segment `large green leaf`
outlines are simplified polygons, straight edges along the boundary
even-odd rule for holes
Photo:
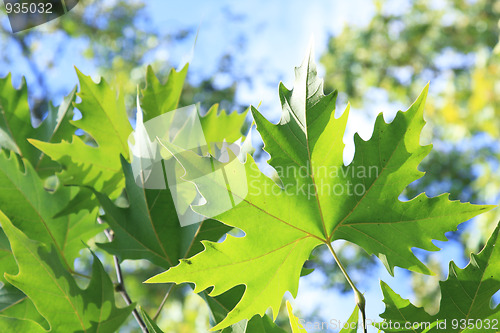
[[[37,309],[50,325],[50,332],[114,332],[125,320],[133,309],[133,305],[123,309],[119,309],[115,306],[113,285],[98,259],[94,254],[92,278],[86,290],[80,289],[73,278],[67,271],[59,259],[54,247],[30,239],[12,224],[6,216],[0,213],[0,223],[8,238],[20,272],[16,275],[6,274],[6,279],[13,285],[25,293],[35,305]],[[0,331],[5,332],[48,332],[34,321],[24,319],[0,316]]]
[[[58,143],[45,142],[38,140],[29,140],[33,145],[49,156],[63,165],[64,169],[59,175],[65,184],[90,186],[113,197],[118,196],[123,186],[123,177],[121,173],[120,154],[127,157],[129,153],[127,139],[132,129],[127,116],[123,96],[114,91],[103,79],[97,84],[89,77],[76,70],[80,84],[80,91],[78,95],[82,102],[76,105],[82,114],[82,118],[71,123],[88,134],[95,140],[97,147],[86,143],[80,137],[73,135],[71,142],[64,140]],[[73,209],[94,207],[90,202],[90,192],[82,192],[80,196],[72,203]]]
[[[28,93],[24,78],[19,89],[15,89],[11,83],[11,76],[10,74],[4,78],[0,78],[0,147],[13,151],[22,157],[27,159],[32,164],[42,177],[48,176],[60,169],[59,165],[48,158],[41,152],[31,145],[26,139],[31,138],[49,142],[57,142],[61,140],[68,140],[74,132],[75,128],[69,122],[73,116],[73,102],[75,98],[76,86],[64,100],[58,108],[54,107],[50,102],[47,116],[41,124],[35,128],[31,125],[31,115],[28,103]]]
[[[67,271],[73,273],[73,262],[78,256],[80,250],[84,247],[84,243],[103,230],[103,226],[96,224],[97,208],[91,212],[83,211],[57,218],[53,216],[66,206],[79,190],[75,188],[58,187],[55,192],[46,191],[43,182],[28,161],[19,159],[12,150],[9,154],[2,150],[0,154],[0,205],[0,209],[12,222],[19,229],[28,235],[31,239],[41,241],[54,249],[54,255],[62,260]],[[0,290],[3,305],[0,311],[1,315],[20,317],[40,322],[40,316],[34,308],[32,303],[25,295],[14,288],[4,279],[4,273],[14,274],[18,269],[8,240],[3,229],[0,229],[0,281],[6,283]]]
[[[209,240],[216,241],[232,228],[210,219],[197,224],[181,228],[177,216],[170,190],[165,184],[166,189],[162,190],[146,189],[137,185],[130,165],[122,157],[123,174],[126,180],[126,192],[130,205],[126,208],[120,208],[113,204],[105,193],[97,193],[98,199],[106,214],[106,219],[115,233],[113,242],[99,245],[109,252],[118,256],[122,259],[147,259],[161,267],[168,268],[177,264],[179,259],[191,256],[203,250],[200,240]],[[176,109],[187,70],[187,65],[180,73],[172,69],[166,84],[161,84],[150,68],[148,68],[146,89],[143,90],[142,107],[138,103],[136,131],[144,127],[144,122],[158,116]],[[228,114],[224,111],[217,115],[217,106],[213,106],[205,116],[200,119],[207,141],[236,140],[241,137],[241,128],[245,120],[245,116],[236,113]],[[134,140],[144,139],[147,146],[150,138],[145,139],[141,137]],[[228,137],[223,137],[220,133],[227,133]],[[219,130],[222,124],[225,130]],[[135,146],[141,143],[135,142]]]
[[[386,309],[380,316],[387,321],[392,321],[391,329],[385,329],[386,332],[436,332],[440,331],[453,332],[498,332],[500,325],[500,306],[490,307],[492,296],[500,290],[500,242],[497,237],[500,229],[499,223],[480,254],[471,254],[470,263],[463,269],[458,268],[452,260],[449,266],[449,274],[447,280],[440,282],[441,292],[440,311],[431,317],[423,308],[416,307],[407,300],[403,299],[385,283],[381,282]],[[427,326],[409,329],[405,329],[405,322],[414,323],[438,323],[435,327],[426,331]],[[395,328],[397,322],[401,328]]]
[[[12,222],[18,228],[31,239],[40,241],[49,246],[53,246],[55,250],[63,259],[68,270],[72,271],[73,261],[78,255],[79,250],[83,248],[85,242],[101,231],[104,228],[96,223],[97,209],[90,211],[82,211],[61,217],[53,218],[57,213],[69,204],[72,199],[78,193],[78,188],[60,186],[53,192],[45,191],[44,184],[28,161],[24,160],[20,163],[14,152],[0,152],[0,209]],[[6,251],[8,251],[6,242],[2,242],[5,246]]]
[[[124,173],[126,180],[126,192],[130,205],[126,208],[117,207],[106,195],[97,193],[97,197],[106,213],[105,218],[109,225],[114,230],[114,238],[112,243],[97,244],[111,254],[117,255],[122,259],[146,259],[166,269],[177,264],[181,258],[190,257],[203,250],[201,240],[209,240],[216,241],[232,228],[214,220],[205,220],[200,223],[181,227],[178,220],[169,190],[154,190],[141,188],[135,183],[130,164],[122,159]],[[215,323],[220,322],[235,305],[241,297],[243,290],[232,290],[213,299],[204,292],[200,294],[209,307],[212,314],[212,318]],[[283,332],[272,321],[269,317],[256,316],[249,321],[245,320],[223,330],[224,333],[238,333]],[[259,327],[267,327],[268,331],[261,331]]]
[[[259,171],[253,159],[248,158],[245,165],[248,193],[236,207],[215,217],[226,224],[244,230],[245,237],[237,238],[229,236],[223,243],[203,242],[205,251],[150,279],[149,283],[192,282],[196,284],[196,293],[214,285],[211,296],[216,296],[238,285],[245,285],[246,289],[241,300],[225,319],[212,329],[220,329],[258,314],[263,315],[270,306],[276,317],[284,293],[289,290],[295,298],[302,266],[316,246],[329,243],[336,239],[344,239],[360,245],[370,254],[376,254],[384,263],[391,274],[396,265],[423,273],[431,273],[411,252],[413,247],[429,250],[438,250],[431,240],[447,240],[443,233],[456,229],[458,224],[490,209],[490,206],[479,206],[448,200],[447,195],[430,198],[423,194],[407,202],[400,201],[398,197],[407,185],[423,175],[416,168],[431,148],[419,145],[419,135],[424,124],[423,109],[427,88],[406,112],[399,112],[391,123],[387,124],[380,114],[377,119],[372,137],[367,142],[355,135],[355,157],[347,167],[343,163],[343,140],[348,111],[338,119],[334,117],[336,93],[324,96],[322,81],[317,74],[311,53],[297,70],[293,92],[281,85],[279,90],[283,111],[279,124],[273,126],[256,109],[252,109],[257,128],[271,157],[270,163],[276,170],[281,180],[281,187]],[[196,183],[208,203],[217,201],[217,197],[209,196],[214,193],[220,196],[221,191],[213,191],[213,183]],[[183,165],[186,169],[185,179],[195,181],[200,163]],[[196,209],[200,214],[204,214],[205,205]],[[242,179],[245,175],[233,175]]]
[[[161,190],[146,189],[137,185],[134,180],[134,176],[130,164],[122,158],[123,171],[126,179],[126,192],[130,206],[124,208],[118,207],[105,195],[101,193],[95,193],[105,213],[105,219],[114,232],[114,240],[110,243],[98,244],[108,252],[118,256],[121,260],[130,259],[146,259],[159,266],[166,268],[177,265],[179,259],[189,257],[203,250],[200,240],[207,240],[216,241],[232,228],[213,220],[206,220],[197,224],[181,227],[175,209],[169,189]]]

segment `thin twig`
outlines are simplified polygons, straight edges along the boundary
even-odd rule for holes
[[[164,297],[155,314],[152,319],[153,321],[157,321],[156,320],[161,312],[162,309],[167,300],[171,293],[174,288],[174,284],[171,284],[166,293]]]
[[[118,285],[117,285],[116,289],[121,295],[127,305],[131,305],[132,302],[127,292],[124,284],[122,271],[120,265],[119,260],[117,256],[113,256],[114,263],[116,271]],[[133,315],[141,329],[143,333],[149,333],[145,323],[142,318],[135,307],[132,312]],[[105,229],[104,232],[109,241],[112,242],[113,240],[113,235],[109,229]],[[98,216],[97,220],[99,224],[104,224],[103,220]]]
[[[365,299],[363,295],[356,287],[348,274],[334,250],[330,242],[325,245],[327,245],[335,260],[349,284],[353,290],[355,294],[355,301],[358,307],[361,312],[362,318],[363,332],[366,333],[367,331],[366,323],[365,308]]]

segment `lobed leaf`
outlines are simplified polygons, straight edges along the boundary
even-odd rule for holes
[[[53,247],[60,258],[64,260],[67,269],[71,270],[73,261],[78,255],[79,250],[86,246],[81,242],[85,242],[104,229],[96,223],[97,210],[89,211],[82,211],[61,217],[53,218],[56,214],[69,204],[78,192],[78,188],[58,187],[53,193],[45,190],[43,182],[28,161],[24,160],[19,161],[13,151],[10,154],[0,152],[0,196],[0,210],[11,220],[14,225],[31,239],[36,240]],[[4,248],[8,250],[8,244],[3,240]]]
[[[64,267],[59,259],[54,246],[48,246],[38,241],[30,239],[18,229],[11,222],[4,214],[0,213],[0,222],[3,229],[8,238],[20,272],[16,275],[5,274],[7,281],[27,295],[34,304],[41,315],[46,319],[50,326],[49,332],[114,332],[125,320],[133,309],[133,305],[119,310],[115,305],[113,290],[113,285],[97,257],[94,255],[92,278],[86,290],[80,289],[73,278]],[[3,331],[15,329],[26,332],[47,332],[40,325],[30,320],[0,316],[0,327]]]
[[[472,254],[469,264],[463,269],[458,268],[452,260],[449,266],[449,274],[447,280],[440,282],[441,292],[440,311],[431,317],[423,308],[414,306],[407,300],[403,299],[381,280],[381,287],[384,295],[385,311],[380,315],[387,322],[400,323],[401,328],[386,329],[385,332],[438,332],[444,329],[448,332],[497,332],[500,321],[500,306],[490,307],[491,299],[500,289],[500,243],[498,236],[500,228],[500,223],[496,228],[485,246],[479,254]],[[413,323],[434,323],[433,327],[424,325],[417,328],[405,329],[404,325],[406,322]]]
[[[60,166],[34,147],[28,142],[27,138],[31,138],[41,140],[48,142],[56,142],[62,140],[68,140],[71,136],[75,129],[69,122],[73,116],[73,106],[72,104],[75,99],[76,86],[64,99],[60,106],[56,108],[49,102],[47,116],[38,127],[34,128],[31,124],[31,114],[28,102],[28,92],[24,77],[20,86],[17,90],[12,86],[10,73],[4,78],[0,78],[0,147],[14,152],[31,163],[42,178],[51,175],[56,171],[60,170]]]
[[[146,76],[146,87],[142,91],[142,108],[144,111],[144,121],[147,121],[172,110],[176,109],[178,105],[188,69],[187,63],[179,72],[174,69],[170,71],[166,84],[162,84],[158,79],[154,73],[151,66],[148,66]]]
[[[210,321],[213,326],[221,322],[234,307],[243,294],[244,289],[239,286],[228,291],[221,295],[214,297],[210,297],[206,291],[201,292],[199,295],[204,299],[208,306],[210,311]],[[268,315],[261,316],[255,315],[249,320],[245,319],[221,330],[220,333],[284,333],[285,331],[277,326]]]
[[[62,140],[58,143],[45,142],[31,138],[29,142],[63,166],[64,170],[59,175],[64,184],[90,186],[113,197],[119,196],[123,185],[123,178],[121,174],[120,155],[128,157],[128,148],[127,139],[132,129],[128,120],[123,97],[115,92],[103,79],[97,84],[89,77],[76,70],[80,84],[80,91],[77,95],[81,98],[81,103],[76,105],[82,114],[82,118],[71,122],[74,126],[90,135],[95,141],[96,147],[88,144],[77,135],[73,135],[71,141]],[[96,206],[92,202],[91,193],[82,191],[70,206],[69,211],[76,211],[80,209],[92,209]]]
[[[416,167],[430,150],[430,146],[422,147],[419,143],[420,133],[424,125],[423,110],[427,87],[407,112],[399,112],[391,123],[386,123],[381,114],[377,119],[372,137],[367,142],[355,135],[355,153],[353,161],[347,166],[343,164],[343,139],[349,111],[335,119],[335,106],[336,92],[325,96],[323,92],[323,83],[318,74],[310,52],[296,72],[294,90],[288,90],[281,84],[279,90],[283,111],[279,123],[275,125],[269,122],[253,107],[252,112],[259,131],[265,144],[264,148],[271,156],[269,163],[280,177],[280,185],[263,175],[250,156],[245,163],[246,179],[249,191],[237,206],[215,217],[222,222],[245,231],[245,236],[240,238],[229,236],[222,244],[204,241],[205,251],[148,280],[149,283],[186,282],[196,283],[195,293],[213,287],[210,296],[217,296],[238,285],[245,285],[245,291],[240,301],[221,323],[211,330],[221,329],[257,314],[262,316],[270,306],[275,319],[284,293],[289,290],[295,298],[302,266],[316,246],[329,243],[337,239],[344,239],[354,243],[380,258],[392,275],[394,265],[430,275],[431,271],[414,256],[412,248],[416,247],[431,251],[438,250],[431,240],[446,240],[445,232],[455,230],[458,224],[492,208],[449,200],[445,194],[431,199],[424,194],[406,202],[401,202],[398,197],[406,186],[423,175]],[[221,193],[210,187],[214,185],[195,181],[204,157],[199,156],[200,164],[183,165],[186,170],[185,180],[192,180],[208,202],[219,199],[210,195]],[[205,206],[197,206],[196,211],[203,215]],[[232,196],[238,196],[236,192],[227,189]],[[242,175],[232,175],[244,179]]]

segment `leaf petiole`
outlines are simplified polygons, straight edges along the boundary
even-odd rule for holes
[[[163,299],[154,316],[152,319],[153,321],[157,321],[156,320],[160,314],[163,307],[173,290],[175,285],[176,284],[171,284],[166,293]]]
[[[356,287],[345,269],[333,248],[330,242],[326,243],[336,262],[349,284],[353,290],[355,295],[355,301],[357,305],[361,312],[362,318],[363,332],[366,333],[367,331],[366,323],[365,308],[365,299],[363,295]]]

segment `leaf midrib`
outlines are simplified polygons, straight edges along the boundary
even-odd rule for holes
[[[159,245],[165,257],[165,258],[170,265],[171,266],[173,265],[172,261],[159,237],[155,224],[151,215],[151,211],[162,193],[159,190],[157,196],[154,201],[152,206],[150,208],[147,199],[146,189],[145,187],[141,187],[148,217],[148,221],[150,222],[152,230]]]
[[[471,312],[476,299],[477,299],[477,295],[481,286],[485,274],[487,269],[489,266],[489,262],[494,252],[494,250],[493,248],[489,256],[488,257],[487,264],[484,270],[482,271],[481,278],[473,298],[472,297],[472,302],[466,315],[466,321],[467,321]]]
[[[314,187],[315,195],[314,195],[317,204],[321,222],[324,234],[327,243],[330,243],[331,236],[329,236],[327,231],[324,217],[323,212],[317,191],[317,187],[314,174],[314,168],[312,168],[312,164],[311,151],[309,143],[309,127],[307,123],[307,103],[309,96],[308,97],[309,87],[309,83],[308,85],[309,78],[311,59],[311,53],[309,53],[309,57],[307,65],[306,86],[306,94],[304,102],[305,103],[304,108],[305,129],[306,143],[306,148],[310,165],[311,171],[310,176]]]
[[[352,215],[352,214],[363,200],[365,199],[367,195],[370,191],[374,184],[378,182],[381,179],[382,175],[387,168],[395,153],[398,150],[401,143],[404,139],[405,135],[403,135],[398,142],[396,146],[392,152],[386,163],[379,174],[379,176],[375,179],[356,204],[349,212],[333,229],[330,235],[329,234],[329,238],[330,240],[333,236],[336,230],[343,226],[343,222],[345,222],[348,217]],[[379,139],[378,145],[379,145],[378,149],[380,154],[380,141]],[[353,161],[350,165],[354,164],[354,159]],[[413,119],[412,117],[410,123],[414,120]],[[375,129],[374,127],[374,131],[375,133]]]

